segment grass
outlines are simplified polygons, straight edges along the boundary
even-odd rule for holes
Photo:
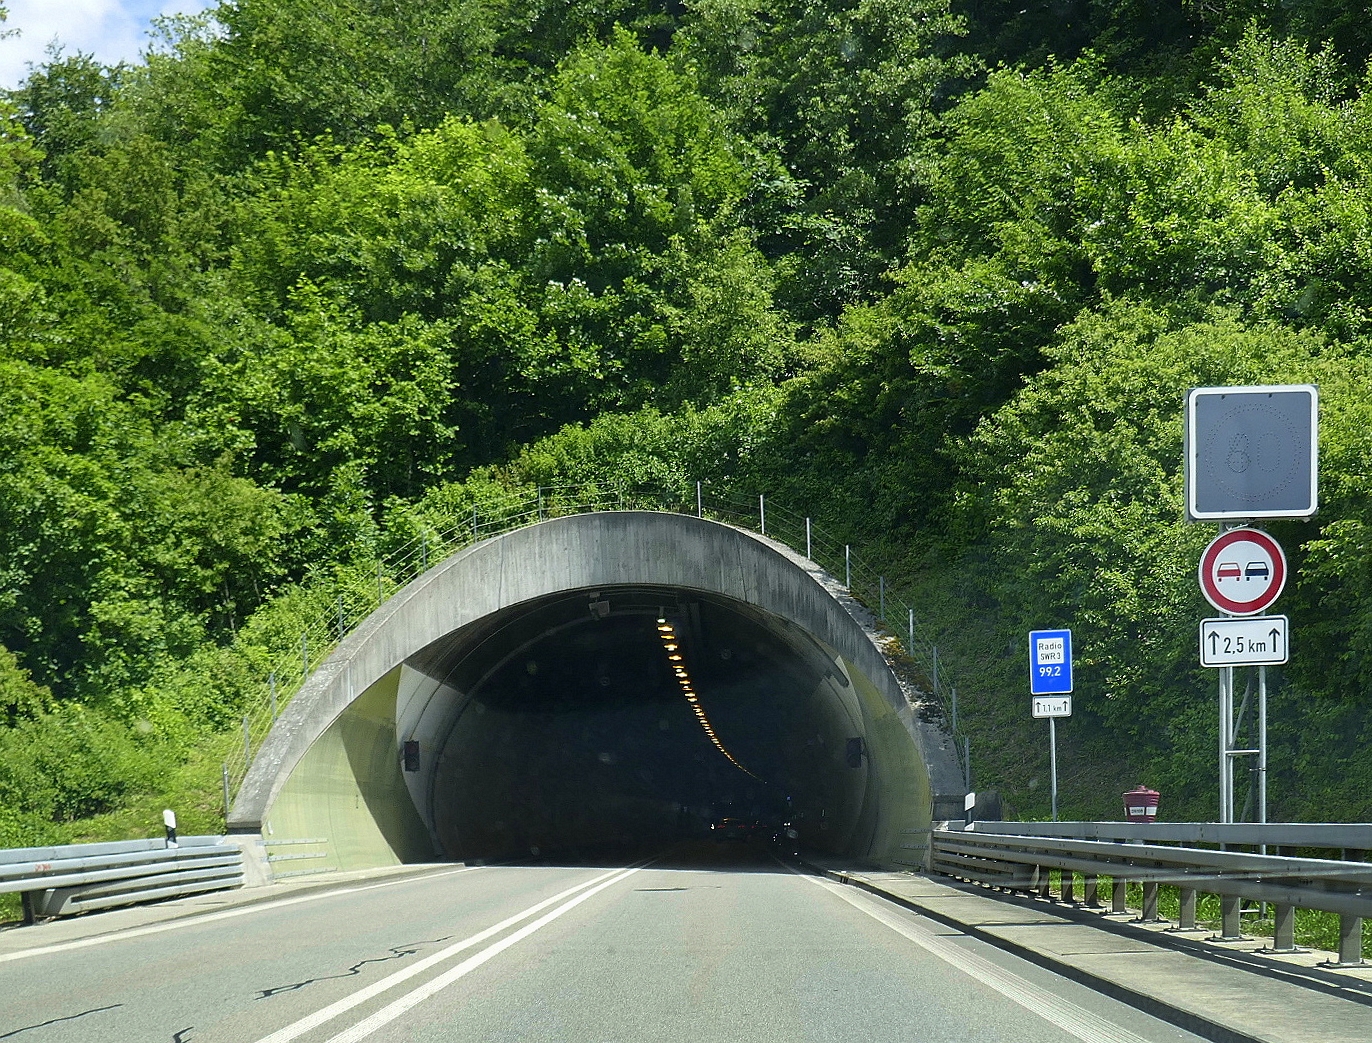
[[[1295,912],[1294,935],[1298,946],[1337,952],[1339,945],[1339,915],[1325,911],[1296,908]],[[1219,931],[1221,927],[1221,909],[1218,895],[1197,893],[1196,918],[1197,926]],[[1180,889],[1170,885],[1159,885],[1158,915],[1174,922],[1180,918]],[[1272,937],[1274,924],[1271,916],[1244,914],[1241,919],[1243,934]],[[1126,906],[1141,910],[1143,902],[1143,886],[1137,882],[1128,882],[1126,886]],[[1363,922],[1362,957],[1372,959],[1372,918]],[[1112,881],[1109,877],[1100,876],[1099,894],[1107,901]],[[1081,873],[1073,873],[1075,895],[1084,895],[1085,878]],[[1051,878],[1060,893],[1061,875],[1059,871],[1051,871]]]

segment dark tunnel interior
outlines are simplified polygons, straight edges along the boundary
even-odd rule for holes
[[[862,712],[847,674],[832,652],[789,623],[727,599],[679,590],[626,588],[565,593],[498,614],[446,637],[408,662],[449,693],[441,711],[430,706],[435,757],[422,789],[430,827],[444,855],[462,859],[589,857],[655,849],[676,841],[768,838],[791,827],[800,846],[838,851],[853,841],[868,787]]]

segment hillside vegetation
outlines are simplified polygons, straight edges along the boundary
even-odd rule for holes
[[[1198,667],[1196,559],[1215,529],[1181,519],[1182,395],[1192,385],[1316,382],[1322,394],[1321,511],[1314,522],[1272,525],[1291,559],[1292,663],[1272,676],[1272,819],[1372,820],[1372,22],[1343,0],[1016,3],[932,0],[655,4],[449,0],[226,0],[203,17],[165,20],[141,64],[107,68],[78,53],[55,53],[0,105],[0,845],[145,833],[170,802],[188,832],[222,827],[219,771],[273,655],[293,647],[320,578],[359,573],[419,534],[438,533],[505,491],[596,480],[685,498],[700,479],[715,496],[767,496],[817,520],[911,593],[960,703],[976,784],[999,787],[1020,816],[1047,814],[1047,741],[1027,709],[1026,631],[1071,625],[1078,653],[1076,715],[1060,732],[1064,815],[1118,818],[1120,791],[1142,781],[1163,790],[1166,818],[1214,818],[1214,675]]]

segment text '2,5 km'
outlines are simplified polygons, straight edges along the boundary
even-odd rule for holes
[[[1200,630],[1201,665],[1208,667],[1274,665],[1286,663],[1289,657],[1288,640],[1288,619],[1285,615],[1242,618],[1213,618],[1202,620]]]

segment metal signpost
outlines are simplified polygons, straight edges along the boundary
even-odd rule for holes
[[[1317,511],[1318,465],[1318,389],[1311,384],[1260,387],[1198,388],[1187,393],[1185,415],[1185,474],[1187,519],[1220,521],[1221,533],[1203,552],[1197,572],[1203,595],[1225,617],[1202,620],[1199,633],[1201,665],[1219,669],[1220,822],[1234,822],[1234,761],[1239,756],[1257,755],[1257,821],[1266,822],[1266,667],[1289,661],[1288,622],[1286,616],[1261,616],[1280,596],[1288,575],[1282,547],[1267,533],[1241,524],[1265,518],[1310,519]],[[1241,749],[1236,746],[1252,687],[1245,693],[1236,722],[1234,667],[1256,667],[1258,693],[1257,748]]]
[[[1073,688],[1071,630],[1056,630],[1033,631],[1029,634],[1031,709],[1033,718],[1047,718],[1049,722],[1052,821],[1058,821],[1058,798],[1056,744],[1056,718],[1071,716],[1071,693]]]

